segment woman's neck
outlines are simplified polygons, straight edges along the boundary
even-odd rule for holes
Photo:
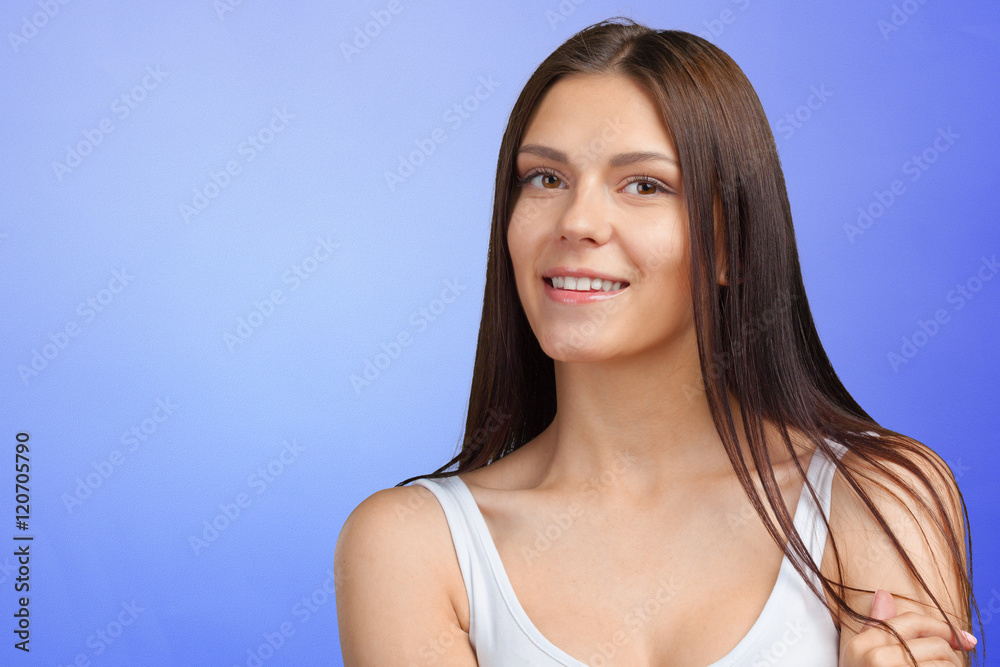
[[[533,442],[533,487],[572,490],[601,479],[600,490],[609,500],[617,499],[624,503],[651,501],[665,489],[735,476],[711,414],[696,357],[693,363],[672,363],[669,367],[649,365],[648,360],[626,360],[585,364],[556,362],[557,411],[554,420]],[[764,432],[774,466],[791,461],[777,426],[765,419]],[[753,464],[736,397],[727,392],[740,447],[753,477]],[[811,450],[799,432],[789,429],[798,456]]]

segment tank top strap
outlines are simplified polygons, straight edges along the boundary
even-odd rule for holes
[[[455,478],[450,476],[441,478],[419,478],[410,484],[424,486],[434,494],[445,513],[466,590],[470,603],[475,599],[473,583],[481,566],[476,564],[476,560],[482,560],[482,555],[474,552],[479,541],[473,538],[475,529],[463,496],[459,494],[455,486]]]
[[[799,500],[794,523],[796,529],[802,538],[811,557],[818,567],[821,565],[826,544],[832,493],[832,483],[836,467],[834,460],[822,448],[816,448],[808,468],[806,477],[816,494],[815,499],[807,486],[803,485]],[[848,448],[835,441],[823,438],[839,461]],[[819,579],[809,570],[811,577],[819,585]]]
[[[410,483],[422,486],[434,494],[444,511],[455,550],[469,602],[469,636],[474,648],[482,632],[488,628],[476,628],[477,609],[491,603],[496,594],[493,589],[495,585],[487,577],[487,573],[491,572],[490,561],[477,532],[475,499],[468,493],[463,494],[462,480],[455,476],[430,478],[421,477]]]

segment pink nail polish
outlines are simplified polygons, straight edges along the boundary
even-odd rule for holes
[[[978,642],[977,638],[973,635],[965,631],[961,632],[974,647]]]

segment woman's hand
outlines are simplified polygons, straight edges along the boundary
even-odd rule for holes
[[[963,667],[966,663],[961,652],[971,650],[977,641],[972,634],[959,630],[962,640],[961,645],[953,638],[951,630],[945,621],[929,615],[911,611],[896,615],[896,605],[890,593],[883,590],[876,590],[869,616],[887,622],[905,641],[920,667],[944,667],[948,666]],[[876,625],[867,622],[864,630],[849,640],[843,650],[839,664],[843,667],[912,667],[911,662],[901,644],[887,631]]]

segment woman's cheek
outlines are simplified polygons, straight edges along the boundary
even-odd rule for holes
[[[644,267],[647,272],[659,274],[664,271],[675,272],[686,267],[688,263],[687,247],[682,236],[676,232],[668,235],[648,239],[644,245]]]

